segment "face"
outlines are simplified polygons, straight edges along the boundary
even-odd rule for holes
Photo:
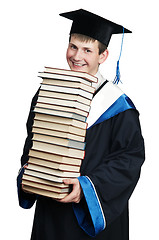
[[[87,42],[83,42],[74,36],[71,36],[70,43],[69,43],[66,55],[67,61],[69,66],[71,70],[78,71],[86,72],[92,75],[94,75],[97,73],[99,65],[100,64],[104,62],[106,58],[106,52],[105,54],[103,53],[99,55],[98,41],[97,40],[94,42],[91,41]]]

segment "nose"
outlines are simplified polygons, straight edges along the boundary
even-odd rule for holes
[[[76,61],[81,61],[83,57],[82,56],[82,52],[78,49],[74,54],[73,59]]]

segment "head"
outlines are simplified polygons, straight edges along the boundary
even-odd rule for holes
[[[67,60],[68,64],[71,69],[72,70],[86,72],[90,74],[95,75],[97,72],[100,64],[102,64],[107,59],[108,55],[108,51],[106,45],[103,44],[97,40],[94,39],[85,35],[74,33],[70,35],[69,43],[66,55]]]

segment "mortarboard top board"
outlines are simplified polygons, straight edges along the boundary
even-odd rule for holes
[[[112,22],[104,18],[83,9],[73,11],[69,12],[61,13],[60,16],[62,16],[73,21],[72,26],[70,32],[70,34],[76,33],[85,35],[97,40],[104,44],[104,45],[108,46],[109,42],[111,38],[112,34],[118,34],[123,33],[123,29],[124,29],[124,33],[130,33],[132,32],[122,26]]]

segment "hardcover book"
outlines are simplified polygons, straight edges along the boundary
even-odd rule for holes
[[[86,73],[72,71],[68,70],[45,67],[44,72],[40,72],[39,75],[42,79],[37,101],[33,109],[34,115],[32,130],[32,145],[28,155],[28,164],[24,171],[22,182],[24,190],[37,194],[56,199],[61,199],[68,195],[70,191],[70,186],[63,183],[63,180],[67,178],[76,178],[80,176],[80,167],[85,155],[85,140],[87,125],[86,121],[90,110],[91,102],[95,90],[92,86],[92,82],[97,82],[97,78]]]

